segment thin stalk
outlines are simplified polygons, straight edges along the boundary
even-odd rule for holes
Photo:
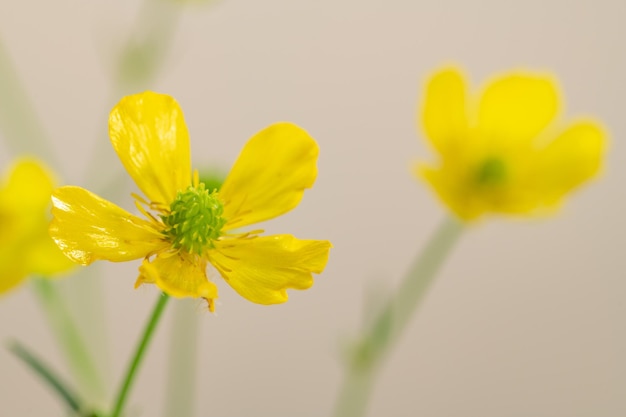
[[[102,395],[105,390],[101,376],[80,332],[72,318],[65,301],[59,292],[57,286],[49,280],[40,278],[32,278],[33,288],[57,339],[73,374],[76,378],[79,386],[84,387],[83,390],[88,392],[90,397],[97,397]]]
[[[43,381],[47,382],[49,386],[66,404],[76,415],[81,415],[83,408],[79,399],[75,392],[69,388],[55,372],[51,368],[28,349],[17,341],[12,341],[7,345],[8,350],[14,354],[33,370]]]
[[[30,155],[38,157],[54,168],[56,172],[61,173],[62,165],[56,157],[55,150],[30,96],[2,39],[0,37],[0,134],[12,155]],[[96,369],[84,339],[80,337],[79,327],[72,319],[68,305],[72,301],[61,297],[61,292],[51,284],[42,280],[33,280],[35,292],[48,318],[74,378],[80,389],[90,402],[97,402],[103,399],[105,395],[104,384]],[[94,302],[86,307],[93,308]],[[90,312],[83,309],[85,316]],[[101,290],[93,293],[100,294]],[[85,297],[84,293],[80,296]]]
[[[171,329],[169,353],[167,385],[164,412],[161,414],[165,417],[190,417],[194,416],[195,382],[197,365],[196,361],[198,340],[198,316],[196,300],[181,300],[175,304]]]
[[[174,307],[169,344],[169,354],[167,384],[164,409],[162,416],[167,417],[173,416],[180,417],[193,417],[196,391],[197,361],[199,317],[196,300],[179,300]],[[226,176],[221,172],[213,169],[200,175],[200,180],[209,190],[220,189]]]
[[[184,7],[183,3],[178,4],[169,0],[143,0],[135,22],[131,30],[121,48],[111,75],[113,81],[111,91],[111,97],[107,102],[106,115],[110,111],[111,107],[120,100],[122,96],[154,88],[154,82],[170,50],[174,35],[179,25],[181,13]],[[115,155],[108,139],[108,132],[104,133],[98,136],[92,157],[85,176],[94,189],[100,191],[106,188],[110,179],[101,173],[110,171],[110,167]]]
[[[345,379],[339,393],[334,412],[334,417],[362,417],[365,413],[378,369],[392,346],[401,336],[424,297],[435,277],[463,230],[461,223],[454,219],[448,217],[439,227],[418,256],[395,294],[371,323],[354,349],[347,367]]]
[[[11,59],[9,52],[0,38],[0,132],[12,153],[36,156],[52,165],[56,171],[60,168],[58,162],[54,157],[55,153],[47,139],[47,135],[18,73]]]
[[[168,300],[169,296],[161,294],[158,299],[140,340],[135,353],[129,365],[124,379],[117,396],[113,410],[110,417],[119,417],[122,411],[137,371],[143,359],[145,351],[154,334],[157,325],[161,317]]]

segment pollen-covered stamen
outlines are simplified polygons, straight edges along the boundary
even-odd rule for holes
[[[209,192],[202,182],[196,186],[190,186],[186,191],[179,191],[174,201],[170,206],[170,213],[161,217],[166,227],[164,233],[172,242],[173,247],[177,249],[181,248],[201,256],[206,250],[213,247],[213,241],[221,236],[221,230],[227,220],[222,217],[223,211],[223,204],[219,199],[216,191]]]

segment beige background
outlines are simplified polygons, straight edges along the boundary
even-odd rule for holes
[[[292,292],[289,303],[269,308],[248,303],[217,278],[221,297],[216,316],[194,304],[199,324],[197,416],[317,417],[329,415],[341,375],[340,348],[379,296],[392,289],[413,257],[446,214],[428,189],[408,174],[411,161],[432,157],[414,123],[422,79],[444,62],[462,63],[477,84],[491,73],[519,67],[552,71],[558,75],[567,99],[568,115],[592,114],[605,121],[613,135],[604,177],[572,197],[558,217],[534,221],[490,220],[468,231],[458,244],[415,320],[382,371],[369,416],[610,417],[626,414],[626,312],[625,199],[626,59],[624,48],[626,2],[619,0],[526,0],[522,1],[406,0],[223,0],[211,6],[192,5],[183,12],[165,65],[149,88],[176,96],[186,113],[195,165],[217,164],[227,169],[248,137],[273,121],[292,120],[309,130],[320,143],[319,179],[296,210],[264,226],[268,232],[289,232],[303,238],[329,239],[335,244],[327,269],[308,292]],[[3,0],[0,4],[0,33],[51,139],[66,183],[83,185],[94,148],[99,150],[100,179],[112,176],[122,168],[104,141],[108,111],[112,103],[111,62],[137,15],[139,3],[125,0],[90,1],[64,0],[23,2]],[[90,326],[110,339],[98,349],[110,355],[104,363],[110,385],[118,380],[158,291],[153,287],[132,290],[138,263],[102,264],[103,286],[95,301],[106,307],[106,327]],[[0,351],[0,416],[62,416],[63,408],[24,367],[4,350]],[[0,341],[18,337],[62,369],[64,364],[28,285],[0,299]],[[170,313],[157,336],[131,397],[131,416],[163,416]],[[115,201],[131,209],[128,193],[135,187],[129,184]],[[0,162],[4,168],[10,156],[7,148],[0,144]]]

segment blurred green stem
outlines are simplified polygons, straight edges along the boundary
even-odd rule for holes
[[[138,13],[137,18],[121,51],[117,67],[115,69],[114,80],[117,88],[121,88],[123,93],[127,94],[135,91],[123,91],[133,89],[141,89],[149,87],[153,82],[167,55],[175,32],[178,26],[180,15],[184,5],[168,0],[144,0]]]
[[[104,397],[105,388],[97,367],[91,356],[83,339],[67,308],[66,303],[54,283],[47,279],[34,277],[31,281],[36,294],[53,331],[58,340],[72,373],[77,380],[76,382],[88,396],[92,400]]]
[[[351,353],[347,366],[345,379],[339,393],[334,412],[334,417],[364,417],[379,367],[392,346],[401,336],[428,290],[434,278],[461,234],[463,229],[462,224],[455,219],[447,218],[438,228],[425,247],[420,253],[394,295],[366,329]]]
[[[42,124],[6,48],[0,38],[0,131],[10,151],[15,155],[24,154],[34,155],[45,161],[58,172],[62,168],[54,156],[54,150]],[[50,321],[64,355],[83,394],[87,394],[90,401],[99,401],[105,397],[104,386],[89,355],[87,347],[79,335],[79,331],[71,316],[68,300],[61,300],[61,293],[48,282],[35,281],[34,287]],[[80,365],[82,360],[86,361],[84,366]],[[88,295],[82,293],[83,299]],[[66,326],[62,323],[73,323]],[[88,304],[93,308],[94,303]],[[96,295],[102,291],[95,291]],[[85,316],[89,313],[84,311]]]
[[[194,413],[197,360],[199,314],[197,300],[178,300],[175,306],[169,341],[169,354],[167,384],[163,417],[192,417]],[[220,189],[226,176],[219,169],[204,170],[200,175],[200,180],[209,190]]]
[[[141,9],[121,52],[114,74],[113,101],[117,101],[121,95],[150,87],[168,52],[173,34],[176,30],[183,5],[167,0],[144,0]],[[32,103],[6,48],[0,38],[0,131],[10,151],[15,154],[31,154],[49,162],[58,173],[61,166],[53,157],[54,151]],[[81,388],[90,390],[99,401],[105,394],[102,382],[97,376],[96,368],[89,359],[88,351],[80,338],[80,333],[75,325],[65,327],[57,324],[63,321],[70,322],[70,310],[60,299],[60,293],[50,285],[47,289],[35,283],[36,291],[45,308],[72,370]],[[110,191],[111,179],[101,173],[110,171],[110,159],[106,154],[112,154],[108,140],[98,140],[85,182],[90,183],[92,189]],[[83,322],[103,324],[82,329],[91,342],[96,331],[98,336],[104,331],[102,303],[91,302],[82,307]],[[101,282],[94,278],[73,293],[80,292],[79,298],[97,300],[101,292]],[[104,343],[98,343],[97,349],[103,350]],[[53,294],[49,300],[44,294]],[[81,362],[88,365],[78,367]],[[65,288],[70,292],[74,288]],[[113,181],[117,184],[116,176]]]
[[[136,93],[146,89],[154,89],[154,81],[169,51],[173,36],[177,28],[184,5],[176,3],[170,0],[144,0],[137,15],[137,18],[121,49],[112,73],[113,84],[111,91],[111,97],[107,102],[106,115],[111,107],[126,95]],[[115,162],[115,155],[108,139],[107,132],[104,128],[96,143],[86,177],[89,183],[97,190],[105,189],[110,179],[107,175],[102,176],[103,172],[111,172],[112,163],[120,167],[119,163]]]
[[[66,404],[69,408],[73,411],[74,415],[82,415],[83,408],[77,396],[61,379],[52,369],[24,346],[17,341],[13,341],[8,344],[7,348],[27,365],[43,380],[48,383],[50,387]]]
[[[45,131],[30,100],[26,90],[12,61],[9,53],[0,37],[0,131],[10,151],[16,155],[32,155],[49,162],[56,171],[60,166],[54,157],[54,152],[47,139]]]
[[[197,367],[198,321],[197,300],[179,300],[174,307],[174,314],[171,328],[169,354],[167,384],[165,405],[163,417],[192,417],[194,413],[196,369]]]
[[[127,370],[126,375],[120,388],[113,410],[110,417],[119,417],[123,409],[129,392],[134,380],[137,371],[144,357],[145,352],[148,345],[151,340],[157,325],[160,319],[169,298],[166,294],[160,294],[156,304],[145,328],[134,355]]]

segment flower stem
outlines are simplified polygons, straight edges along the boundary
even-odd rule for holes
[[[33,278],[32,285],[53,331],[65,355],[66,360],[79,386],[83,387],[83,391],[89,392],[89,396],[95,398],[103,395],[105,388],[97,367],[90,354],[78,328],[73,320],[65,302],[54,283],[47,279]]]
[[[171,326],[166,396],[163,417],[190,417],[194,416],[194,408],[196,373],[197,366],[196,361],[198,341],[198,330],[199,318],[196,300],[180,300],[174,307],[173,317]]]
[[[126,375],[119,391],[117,397],[113,411],[110,417],[119,417],[123,409],[128,394],[139,366],[144,356],[145,351],[154,333],[156,327],[167,303],[170,297],[162,293],[158,299],[143,333],[142,337],[127,370]]]
[[[13,341],[8,344],[7,348],[27,365],[46,382],[65,402],[69,408],[73,411],[75,415],[81,415],[83,408],[75,393],[70,389],[67,386],[52,369],[24,346],[17,341]]]
[[[108,111],[122,96],[147,89],[154,88],[154,81],[157,77],[165,62],[172,45],[175,33],[179,27],[182,13],[185,7],[184,2],[176,2],[169,0],[143,0],[134,23],[120,50],[111,75],[112,81],[111,97],[106,104]],[[95,190],[100,191],[108,189],[112,181],[117,182],[121,180],[117,177],[103,176],[102,172],[110,172],[111,160],[115,155],[108,139],[108,132],[96,141],[92,156],[85,175],[87,181]]]
[[[9,51],[5,47],[1,38],[0,40],[0,92],[0,129],[9,148],[14,154],[26,154],[36,156],[49,162],[56,170],[60,167],[55,157],[55,153],[47,139],[47,135],[17,70],[11,59]]]
[[[463,231],[462,224],[453,218],[447,218],[437,229],[422,252],[418,256],[395,294],[371,323],[351,352],[345,378],[336,403],[334,417],[359,417],[364,415],[368,404],[369,396],[374,384],[377,371],[386,355],[392,346],[401,336],[424,297],[438,271]]]

